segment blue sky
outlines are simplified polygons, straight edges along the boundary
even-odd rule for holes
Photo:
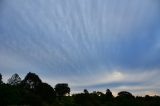
[[[73,92],[81,91],[85,88],[89,89],[90,91],[97,90],[105,91],[107,87],[116,93],[122,90],[127,90],[137,95],[152,94],[160,94],[160,54],[160,10],[160,2],[157,0],[133,0],[135,1],[125,0],[122,1],[118,0],[63,0],[16,0],[12,1],[6,0],[1,0],[0,3],[0,72],[3,76],[3,80],[6,81],[12,74],[17,73],[23,78],[29,71],[37,73],[41,77],[43,81],[47,82],[53,86],[57,83],[62,82],[67,82],[71,87]]]

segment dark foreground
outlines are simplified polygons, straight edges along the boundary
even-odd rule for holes
[[[71,96],[66,96],[70,94],[70,89],[68,85],[69,84],[61,83],[56,85],[53,89],[49,84],[42,82],[40,78],[36,74],[32,73],[28,73],[24,79],[22,81],[21,78],[17,75],[19,74],[15,74],[9,79],[7,84],[3,83],[2,80],[2,76],[0,73],[0,106],[160,106],[160,97],[158,96],[150,96],[146,95],[145,97],[136,97],[129,92],[125,91],[118,92],[118,96],[114,97],[109,89],[106,90],[106,93],[99,92],[95,91],[91,93],[89,93],[86,88],[83,93],[75,94]]]

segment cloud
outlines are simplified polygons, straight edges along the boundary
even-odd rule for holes
[[[76,82],[74,83],[73,82],[70,84],[74,84],[72,86],[73,90],[72,92],[80,92],[84,90],[82,89],[87,89],[91,91],[98,90],[104,91],[108,88],[112,90],[114,94],[118,93],[120,91],[125,91],[123,90],[129,91],[135,94],[136,95],[145,95],[146,93],[147,92],[154,92],[154,94],[159,94],[159,82],[157,82],[159,79],[158,75],[160,74],[159,70],[147,70],[147,72],[145,71],[136,73],[138,72],[136,71],[134,72],[117,70],[113,70],[109,72],[105,72],[100,75],[98,75],[99,73],[96,74],[95,79],[91,79],[91,77],[90,76],[86,77],[91,80],[87,81],[84,76],[83,81],[81,78],[81,82],[77,83]],[[148,93],[150,94],[152,93]],[[128,73],[125,73],[126,72]]]
[[[17,71],[25,74],[29,71],[33,71],[39,74],[45,81],[49,81],[53,86],[57,82],[61,82],[66,81],[73,86],[94,86],[94,87],[103,85],[112,86],[119,86],[124,84],[128,85],[138,85],[147,81],[153,76],[158,77],[154,74],[159,72],[160,65],[159,46],[159,32],[160,28],[159,21],[160,16],[159,13],[159,6],[157,1],[143,0],[139,1],[139,0],[130,1],[126,0],[122,1],[107,1],[87,0],[89,1],[81,0],[62,1],[56,0],[50,0],[46,1],[42,0],[36,1],[30,0],[24,1],[20,1],[3,1],[0,12],[1,16],[0,21],[0,70],[5,70],[0,72],[8,74]],[[158,82],[156,80],[154,84]]]

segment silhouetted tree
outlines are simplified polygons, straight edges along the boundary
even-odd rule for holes
[[[135,100],[134,96],[129,92],[125,91],[121,91],[120,93],[119,91],[117,98],[116,96],[116,100],[117,100],[119,105],[126,106],[137,106]]]
[[[10,84],[6,84],[4,83],[0,85],[0,106],[50,106],[160,106],[160,97],[158,96],[151,96],[147,95],[144,97],[139,97],[139,96],[135,98],[130,92],[124,91],[119,92],[117,97],[114,97],[109,89],[107,89],[105,94],[100,92],[95,91],[91,93],[89,93],[87,89],[84,89],[84,92],[70,96],[65,96],[65,95],[70,93],[70,89],[66,83],[60,83],[56,85],[54,90],[48,83],[43,83],[37,75],[33,73],[28,73],[25,78],[21,83],[16,86],[11,86],[16,84],[19,83],[19,79],[18,75],[14,75],[9,79],[11,79]],[[0,80],[2,83],[2,76],[0,73]],[[18,79],[18,82],[17,80],[13,79]],[[25,86],[22,85],[24,84]]]
[[[2,76],[0,72],[0,84],[4,83],[2,81]]]
[[[148,95],[144,95],[146,96],[144,97],[146,101],[150,101],[152,98],[152,97]]]
[[[103,96],[105,94],[99,91],[98,91],[96,92],[98,96]]]
[[[56,95],[54,90],[49,84],[45,83],[43,83],[39,84],[36,88],[35,93],[38,95],[44,99],[42,100],[51,101],[52,99],[53,97],[54,99],[55,95]]]
[[[95,96],[99,96],[103,95],[103,93],[98,91],[93,91],[91,94]]]
[[[56,84],[55,89],[56,95],[59,96],[65,96],[66,94],[70,94],[70,89],[67,83],[58,83],[60,84]]]
[[[133,96],[130,92],[124,91],[122,91],[118,93],[118,96],[123,97],[133,97]]]
[[[42,83],[41,79],[38,77],[39,76],[34,73],[29,72],[26,76],[22,82],[23,85],[27,88],[33,89],[38,86],[38,85]]]
[[[39,76],[34,73],[29,72],[26,76],[22,82],[22,85],[27,88],[33,89],[38,86],[38,85],[42,83],[41,78],[40,80]]]
[[[108,88],[106,91],[106,99],[109,100],[113,99],[113,97],[112,93]]]
[[[8,84],[13,85],[17,85],[21,83],[21,79],[17,73],[13,74],[11,78],[8,79]]]
[[[83,93],[84,91],[84,94],[89,94],[89,93],[87,89],[84,89]]]

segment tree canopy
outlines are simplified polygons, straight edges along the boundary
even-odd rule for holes
[[[38,86],[38,85],[42,83],[41,78],[40,80],[39,76],[34,73],[29,72],[26,76],[22,82],[25,88],[26,87],[30,89],[33,89]]]
[[[0,72],[0,84],[4,83],[2,81],[2,76]]]
[[[17,106],[15,105],[22,106],[159,106],[160,104],[160,97],[158,96],[151,96],[147,95],[144,97],[138,96],[136,97],[129,92],[127,91],[123,91],[119,92],[117,96],[113,96],[111,90],[107,88],[106,93],[105,93],[98,91],[91,92],[91,93],[86,89],[81,93],[65,96],[70,93],[70,88],[67,83],[59,83],[55,85],[55,88],[52,88],[52,86],[48,84],[43,82],[39,77],[39,76],[34,73],[31,73],[31,72],[26,75],[24,79],[20,82],[20,78],[18,74],[14,74],[10,79],[10,80],[9,84],[0,84],[0,106]],[[0,79],[2,82],[2,76],[0,73]]]
[[[13,74],[11,78],[8,79],[8,84],[13,85],[17,85],[21,83],[21,79],[17,73]]]
[[[58,83],[60,84],[56,84],[55,89],[57,97],[58,96],[63,96],[67,94],[70,94],[70,89],[67,83]]]

